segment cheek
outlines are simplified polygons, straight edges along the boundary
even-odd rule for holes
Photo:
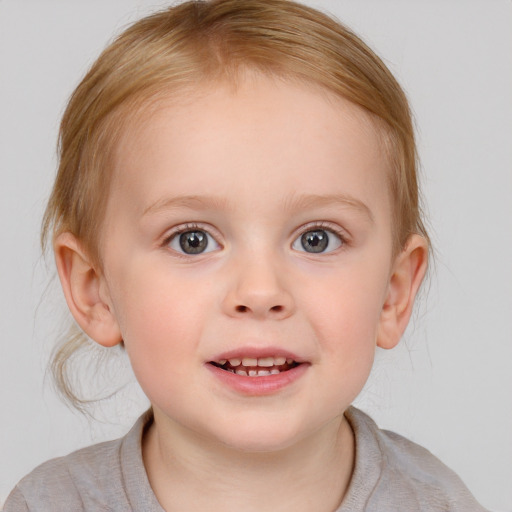
[[[171,384],[185,376],[197,350],[197,346],[201,338],[205,313],[208,309],[205,303],[207,299],[204,292],[179,279],[165,280],[165,274],[155,266],[149,266],[150,270],[142,272],[134,271],[118,280],[114,295],[115,309],[125,346],[137,378],[143,388],[150,394],[157,381],[162,385],[167,381]]]
[[[119,321],[122,333],[126,340],[134,340],[141,339],[157,341],[165,332],[170,330],[180,336],[184,334],[181,330],[185,318],[193,314],[191,305],[199,299],[199,290],[184,279],[170,273],[166,265],[154,259],[148,262],[143,258],[134,258],[123,265],[118,265],[118,271],[112,279],[112,289],[116,315]]]
[[[323,293],[311,295],[303,299],[306,303],[302,309],[309,312],[311,323],[314,327],[316,337],[322,349],[336,365],[346,367],[371,367],[373,360],[380,319],[387,283],[387,267],[376,263],[371,267],[363,262],[322,278],[316,286]]]
[[[322,356],[322,374],[325,381],[324,397],[326,403],[339,408],[340,414],[357,397],[363,388],[371,372],[374,361],[380,313],[380,301],[375,301],[368,300],[368,296],[361,286],[349,286],[345,288],[342,284],[349,284],[344,281],[336,283],[339,285],[329,293],[321,303],[312,304],[311,307],[317,319],[314,323],[316,330],[315,335],[319,348],[319,352]]]

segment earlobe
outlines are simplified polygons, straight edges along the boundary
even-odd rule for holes
[[[382,348],[389,349],[397,345],[406,328],[410,318],[416,296],[427,269],[428,253],[428,245],[424,238],[414,233],[409,239],[405,247],[395,259],[389,282],[386,298],[382,309],[377,338],[377,345]]]
[[[69,308],[76,321],[86,334],[95,341],[104,346],[114,346],[122,341],[121,333],[114,313],[105,290],[104,278],[90,261],[75,236],[68,231],[57,236],[54,242],[54,250],[57,269],[64,294]]]

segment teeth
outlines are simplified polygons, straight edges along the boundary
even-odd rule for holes
[[[267,357],[263,358],[259,358],[258,361],[258,366],[263,367],[268,367],[284,365],[286,361],[287,361],[285,357]],[[290,363],[294,360],[290,359],[289,361]]]
[[[239,373],[239,371],[235,372],[240,375],[245,375],[251,377],[259,377],[279,374],[281,372],[276,368],[271,369],[273,370],[250,370],[246,373],[247,372]]]
[[[242,358],[235,358],[229,359],[230,366],[236,367],[242,364],[243,366],[250,367],[258,366],[263,367],[268,367],[284,365],[286,363],[291,364],[293,361],[293,359],[287,359],[284,357],[269,357],[259,358],[246,357]],[[223,359],[218,361],[218,364],[221,366],[225,365],[229,360]]]
[[[247,371],[242,369],[227,369],[231,373],[235,373],[236,375],[248,377],[259,377],[272,375],[276,375],[280,373],[280,370],[276,368],[272,368],[271,370],[258,370],[252,369]]]
[[[230,368],[224,368],[233,373],[244,376],[256,376],[275,375],[280,373],[279,366],[286,364],[291,365],[295,360],[281,356],[277,357],[268,357],[256,358],[250,357],[223,359],[219,360],[217,364],[220,366],[225,366],[229,361]]]

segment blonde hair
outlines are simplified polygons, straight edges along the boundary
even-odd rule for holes
[[[391,73],[375,53],[351,31],[337,21],[314,9],[288,0],[214,0],[210,1],[188,1],[151,15],[133,24],[106,48],[73,93],[61,122],[59,142],[60,163],[56,179],[43,220],[42,245],[45,250],[48,239],[68,230],[77,237],[94,262],[101,268],[98,240],[108,197],[113,165],[113,151],[125,125],[152,99],[219,79],[235,80],[240,71],[251,69],[274,76],[311,83],[322,87],[358,105],[370,114],[382,130],[390,164],[389,186],[393,204],[393,245],[395,252],[402,248],[412,233],[417,233],[429,240],[422,218],[417,177],[417,155],[411,114],[405,94]],[[75,334],[55,352],[52,364],[54,377],[63,396],[78,406],[84,403],[73,391],[67,371],[72,356],[84,346],[85,335]]]

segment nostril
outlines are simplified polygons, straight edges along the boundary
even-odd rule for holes
[[[255,308],[254,311],[251,307],[241,304],[237,304],[234,309],[236,313],[246,313],[253,312],[259,315],[259,308]],[[269,313],[274,313],[278,314],[282,313],[286,310],[286,306],[280,305],[271,306],[268,310],[264,307],[261,312],[265,311]]]

